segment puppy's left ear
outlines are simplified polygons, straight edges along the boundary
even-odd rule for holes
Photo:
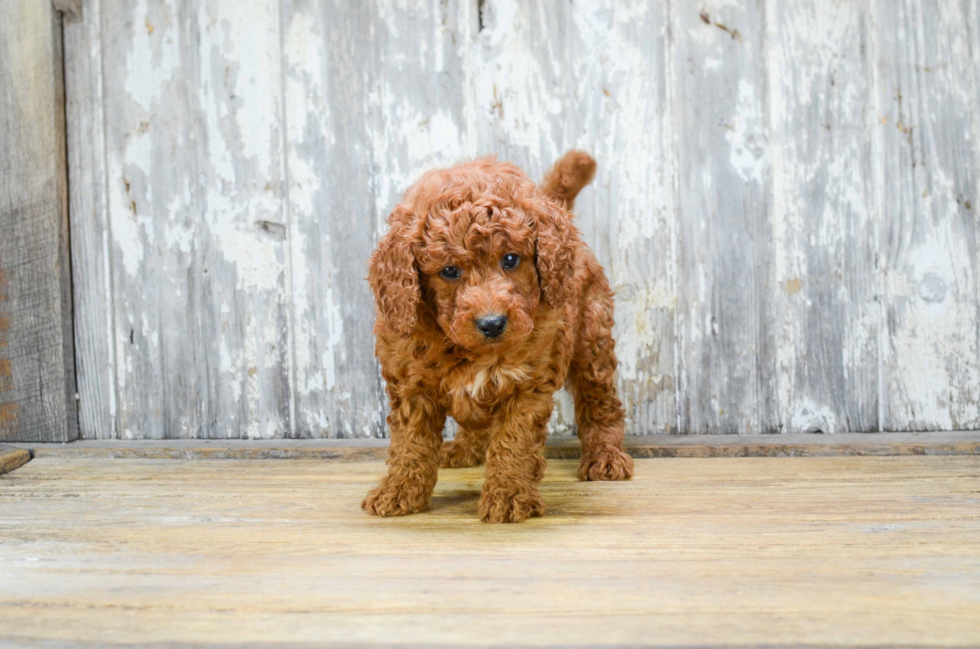
[[[411,223],[414,217],[412,211],[404,206],[397,206],[389,218],[390,229],[380,240],[370,259],[368,278],[374,293],[379,315],[390,327],[403,336],[409,336],[413,331],[417,321],[417,309],[421,300],[418,273],[412,247]]]
[[[575,258],[580,241],[577,229],[572,222],[571,214],[550,200],[542,200],[537,205],[536,263],[541,289],[545,300],[550,307],[557,308],[564,304],[572,292],[575,267]]]

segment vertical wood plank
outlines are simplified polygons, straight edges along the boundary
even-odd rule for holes
[[[275,437],[289,429],[288,343],[285,279],[285,226],[282,199],[278,4],[273,0],[242,3],[216,0],[193,3],[112,0],[102,5],[109,225],[111,234],[119,434],[124,437]]]
[[[980,425],[980,316],[977,309],[980,292],[980,223],[977,210],[980,163],[976,62],[975,6],[954,0],[878,0],[874,3],[876,31],[877,114],[875,164],[882,205],[880,229],[885,321],[882,349],[883,427],[888,430],[977,429]]]
[[[482,4],[483,14],[466,60],[479,150],[495,152],[500,158],[514,161],[539,180],[550,164],[569,148],[582,148],[597,157],[598,171],[594,185],[586,189],[576,203],[576,224],[603,266],[617,294],[616,330],[619,390],[626,407],[630,431],[669,432],[676,430],[674,379],[674,320],[675,294],[672,251],[674,235],[673,159],[670,153],[671,126],[668,116],[666,57],[667,3],[640,1],[617,3],[561,3],[491,0]],[[574,418],[567,395],[559,404],[551,431],[570,433]]]
[[[669,96],[668,3],[638,1],[593,6],[573,4],[572,23],[582,45],[563,48],[567,60],[562,77],[567,93],[566,109],[557,116],[566,134],[565,143],[593,151],[599,165],[594,188],[577,202],[578,225],[604,268],[616,294],[615,331],[618,367],[618,390],[627,412],[628,434],[677,432],[675,335],[676,300],[676,202],[674,192],[676,171],[672,148],[674,134]],[[565,40],[560,32],[554,38],[561,43]]]
[[[374,303],[366,280],[367,260],[385,226],[384,221],[404,190],[426,169],[450,164],[476,152],[466,144],[461,86],[463,82],[457,47],[459,11],[445,3],[435,1],[351,3],[338,0],[299,1],[284,0],[285,112],[288,151],[290,243],[296,398],[296,424],[293,434],[302,437],[356,437],[385,435],[386,400],[374,352]]]
[[[772,128],[773,213],[775,284],[770,286],[776,345],[781,430],[788,433],[878,431],[878,276],[875,263],[874,177],[871,156],[871,128],[874,123],[868,6],[843,0],[829,3],[805,0],[790,3],[768,0],[766,21],[769,41],[770,117]]]
[[[67,142],[68,150],[69,200],[76,367],[79,399],[78,415],[80,436],[86,439],[116,438],[115,347],[112,288],[110,279],[111,257],[106,188],[102,43],[100,0],[86,0],[83,21],[64,25]]]
[[[49,2],[26,2],[7,0],[0,2],[0,149],[0,441],[70,441],[77,437],[68,224],[61,20]]]
[[[674,36],[675,121],[677,133],[678,185],[678,291],[677,320],[679,344],[679,429],[686,433],[766,433],[779,431],[776,388],[775,337],[770,317],[773,276],[773,253],[770,210],[771,181],[764,6],[754,0],[739,0],[735,2],[679,3],[672,5],[672,32]]]

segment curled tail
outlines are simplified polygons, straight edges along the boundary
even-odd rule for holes
[[[564,154],[546,174],[540,187],[545,194],[562,203],[570,211],[573,207],[575,198],[583,188],[593,180],[596,168],[596,162],[587,152],[572,150]]]

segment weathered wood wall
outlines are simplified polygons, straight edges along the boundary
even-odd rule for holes
[[[84,20],[65,31],[81,428],[86,438],[357,436],[384,435],[382,386],[373,356],[371,296],[364,278],[366,260],[401,192],[425,169],[488,152],[519,163],[537,178],[567,147],[590,149],[600,162],[598,177],[577,203],[578,224],[616,286],[620,382],[632,432],[736,433],[980,428],[980,221],[976,204],[980,164],[980,24],[976,0],[706,0],[700,4],[659,0],[571,2],[500,0],[385,1],[307,0],[86,0]],[[572,415],[566,398],[557,409],[555,431],[567,432]]]
[[[0,207],[0,441],[68,441],[77,438],[70,264],[61,19],[49,1],[0,0]]]

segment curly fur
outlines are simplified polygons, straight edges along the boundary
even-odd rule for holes
[[[378,312],[376,324],[377,352],[391,405],[388,474],[366,497],[361,507],[380,516],[407,515],[427,508],[440,467],[463,467],[486,463],[486,478],[477,511],[485,522],[516,522],[545,513],[538,487],[546,464],[542,454],[555,391],[565,384],[574,396],[577,430],[583,446],[579,477],[584,480],[620,480],[632,477],[633,460],[622,451],[624,414],[614,386],[613,295],[599,263],[579,237],[570,214],[576,195],[594,177],[595,161],[587,154],[573,150],[560,159],[538,187],[516,166],[485,158],[426,173],[406,194],[389,218],[390,227],[371,257],[368,273]],[[475,318],[501,313],[509,318],[503,335],[490,341],[475,327]],[[460,424],[455,441],[443,443],[441,434],[448,414]],[[515,269],[503,269],[501,259],[508,254],[519,254],[520,262]],[[445,279],[440,272],[450,265],[461,270],[459,279]]]

